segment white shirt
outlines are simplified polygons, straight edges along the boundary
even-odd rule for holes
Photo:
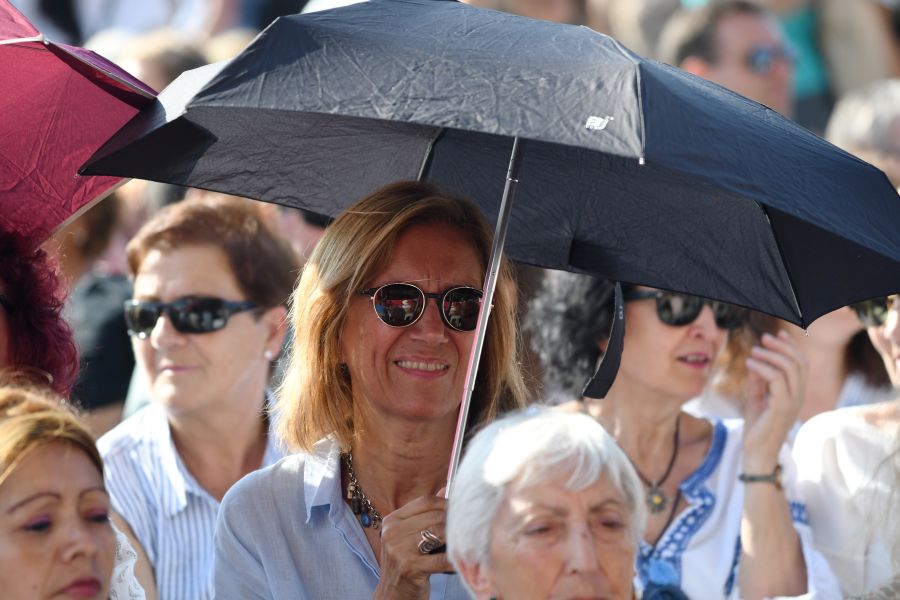
[[[714,421],[713,438],[706,456],[698,469],[680,484],[681,495],[690,505],[677,515],[654,548],[641,541],[636,563],[637,573],[636,584],[642,591],[649,581],[678,586],[692,599],[719,598],[739,598],[737,575],[740,555],[740,525],[743,507],[744,485],[737,480],[741,469],[743,424],[741,420]],[[841,597],[838,584],[825,559],[814,549],[805,507],[797,498],[794,488],[796,472],[786,445],[782,450],[780,460],[783,470],[785,495],[790,503],[794,525],[800,539],[807,570],[807,593],[801,598],[836,599]]]
[[[712,390],[714,386],[708,386],[706,390],[699,396],[689,401],[684,407],[685,411],[699,418],[714,419],[737,419],[742,418],[740,406],[736,400],[721,395]],[[838,400],[837,408],[869,404],[883,401],[891,398],[894,394],[893,388],[889,386],[879,388],[870,386],[862,374],[854,373],[845,378]],[[797,420],[788,435],[788,444],[792,445],[802,422]]]
[[[813,527],[815,545],[827,558],[847,595],[858,595],[871,591],[890,580],[891,576],[900,572],[900,484],[897,480],[896,465],[884,460],[897,449],[898,440],[866,422],[852,409],[820,414],[808,421],[800,430],[793,451],[798,470],[798,491],[808,508],[809,519]]]
[[[153,568],[160,600],[200,600],[212,598],[213,542],[219,502],[202,488],[183,463],[174,445],[164,408],[156,404],[150,404],[120,424],[98,440],[98,447],[104,460],[106,483],[113,509],[130,525],[137,539],[143,547]],[[282,455],[270,434],[261,466],[273,465]]]

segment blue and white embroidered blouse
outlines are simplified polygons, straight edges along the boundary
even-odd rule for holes
[[[650,583],[679,586],[691,599],[716,598],[740,598],[737,582],[740,553],[740,526],[743,502],[743,484],[738,481],[741,465],[743,420],[713,421],[713,438],[706,456],[699,468],[680,485],[681,494],[689,505],[678,514],[654,548],[641,541],[636,562],[636,585],[641,591]],[[807,569],[808,583],[805,598],[836,599],[841,597],[840,588],[825,559],[814,548],[804,505],[799,501],[795,490],[796,472],[789,450],[785,445],[779,458],[783,469],[783,485],[792,510],[794,526],[800,538]]]

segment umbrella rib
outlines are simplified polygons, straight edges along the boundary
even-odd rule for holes
[[[427,169],[430,164],[433,153],[434,146],[438,140],[445,132],[447,128],[440,128],[436,134],[432,138],[429,142],[420,167],[417,177],[417,181],[423,181]]]
[[[644,105],[641,86],[642,78],[642,72],[640,68],[635,69],[636,75],[636,94],[638,105],[638,117],[640,122],[641,154],[638,159],[640,165],[646,164],[645,158],[646,152],[646,142],[644,112]],[[604,34],[597,33],[600,35],[609,38],[621,55],[625,57],[638,66],[640,61],[636,61],[626,48],[617,40]]]
[[[23,38],[16,38],[12,39],[0,40],[0,45],[4,45],[24,43],[41,42],[45,42],[43,34],[39,34],[39,35],[31,37]]]
[[[794,306],[800,319],[801,325],[805,331],[808,326],[805,320],[796,295],[794,282],[789,264],[785,258],[779,238],[776,231],[772,225],[772,221],[765,205],[756,201],[766,219],[769,226],[768,229],[771,233],[783,265],[788,282]]]

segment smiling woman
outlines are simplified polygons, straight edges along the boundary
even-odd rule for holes
[[[287,376],[278,401],[281,435],[287,443],[303,451],[244,479],[226,496],[216,529],[215,598],[422,598],[463,599],[467,595],[444,555],[430,552],[443,544],[445,503],[438,493],[444,487],[477,313],[491,242],[491,232],[478,210],[467,201],[446,196],[426,184],[410,182],[390,185],[359,201],[329,226],[306,265],[293,297],[291,318],[296,334]],[[469,421],[480,424],[521,403],[524,393],[517,361],[515,318],[515,284],[505,262],[501,269]]]

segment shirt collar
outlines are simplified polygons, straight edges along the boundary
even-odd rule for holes
[[[163,477],[161,481],[163,496],[161,506],[167,516],[173,517],[188,507],[189,495],[201,500],[211,502],[216,506],[220,503],[206,491],[196,480],[183,462],[174,444],[167,416],[163,408],[152,403],[148,408],[149,427],[148,432],[157,447]],[[283,457],[283,452],[279,449],[271,423],[262,461],[261,468],[274,464]],[[272,399],[271,392],[266,389],[266,406],[269,406]]]
[[[312,453],[308,454],[304,462],[304,495],[307,523],[309,522],[314,507],[327,506],[333,510],[340,506],[342,500],[340,458],[340,446],[332,436],[328,436],[315,444]]]

